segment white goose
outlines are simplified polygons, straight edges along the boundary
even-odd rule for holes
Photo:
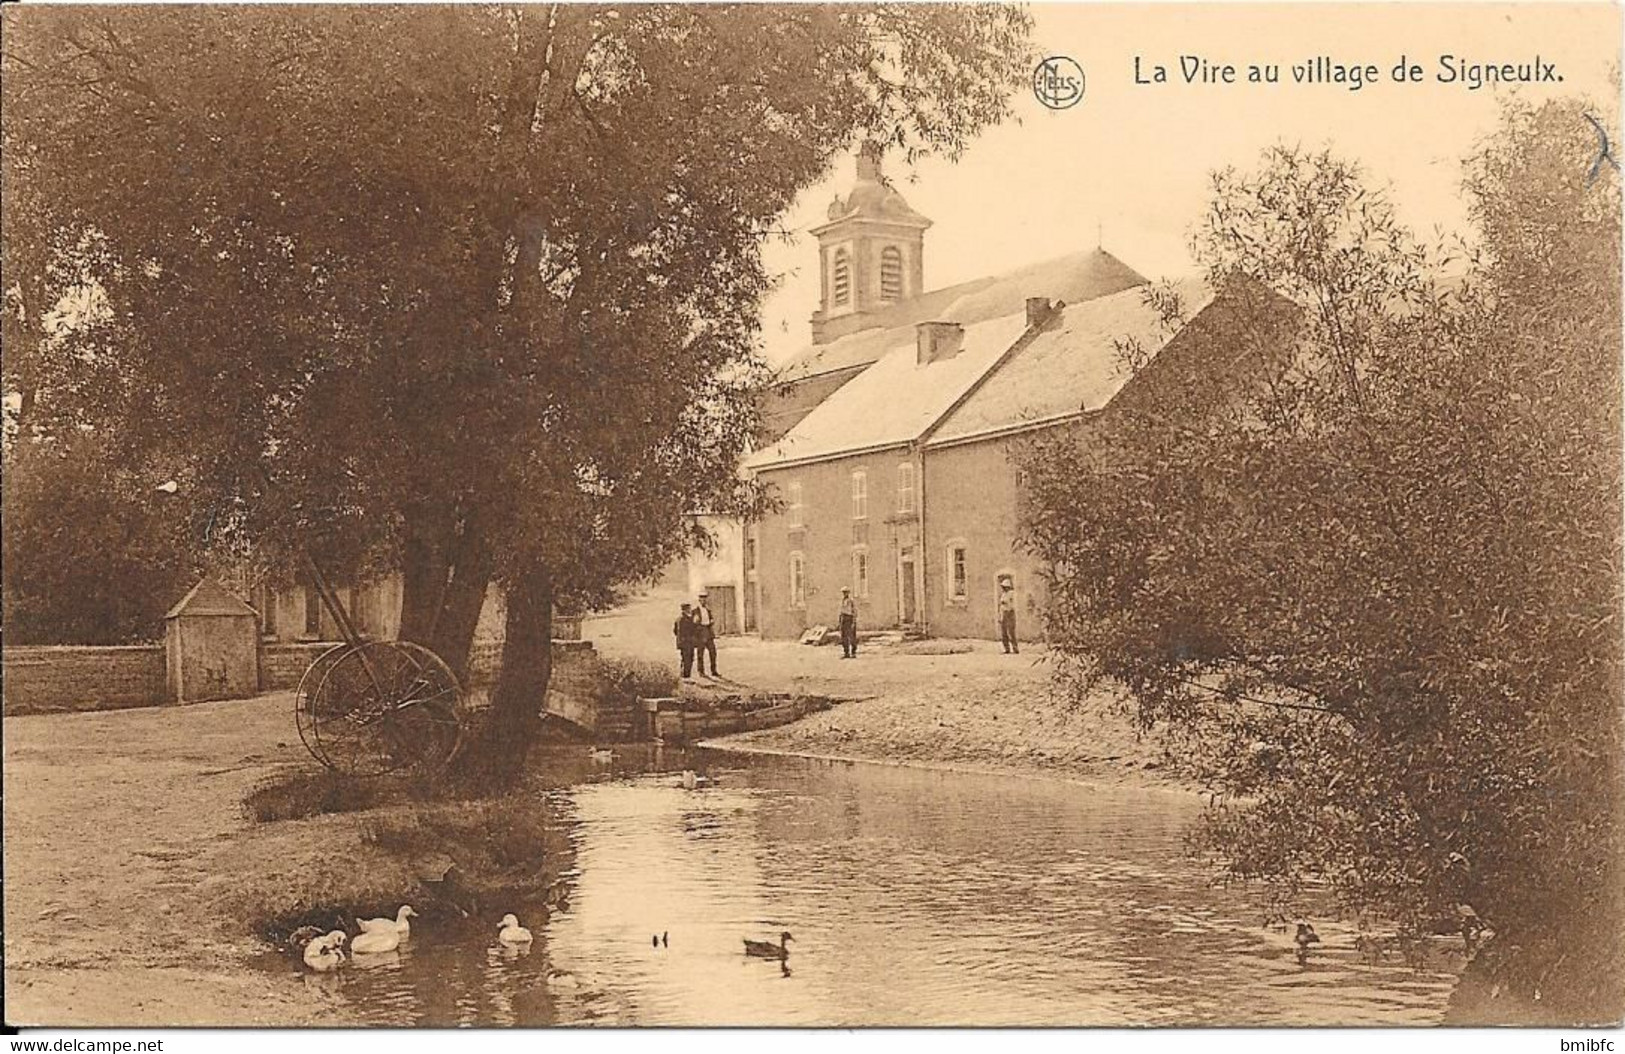
[[[410,905],[401,905],[395,919],[383,918],[376,918],[368,920],[356,919],[359,929],[364,933],[378,931],[382,932],[393,929],[403,939],[410,937],[410,924],[408,920],[419,916]]]
[[[350,943],[351,951],[356,955],[385,953],[395,951],[401,943],[401,935],[391,924],[390,928],[367,930],[357,935]]]
[[[343,946],[347,939],[344,931],[337,930],[313,939],[304,947],[303,960],[306,966],[317,972],[329,972],[338,968],[345,960]]]
[[[519,925],[519,921],[515,915],[510,913],[505,915],[501,921],[501,928],[497,939],[505,944],[529,944],[533,938],[530,930]]]

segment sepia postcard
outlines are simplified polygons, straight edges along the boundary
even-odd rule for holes
[[[1196,1028],[1561,1027],[1565,1050],[1608,1051],[1625,1012],[1625,656],[1622,649],[1621,10],[1605,3],[18,4],[3,7],[4,998],[9,1029],[647,1026]]]

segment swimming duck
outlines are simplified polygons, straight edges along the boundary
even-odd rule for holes
[[[362,933],[393,930],[403,939],[410,936],[410,918],[420,917],[410,905],[401,905],[395,919],[383,918],[376,918],[368,920],[356,919],[357,925]]]
[[[776,945],[770,942],[744,939],[745,951],[746,956],[769,958],[782,960],[787,959],[789,953],[785,943],[794,939],[788,931],[780,933],[780,942]]]
[[[589,751],[589,756],[595,763],[602,764],[610,764],[617,756],[612,750],[605,748],[591,748]]]
[[[516,916],[510,913],[502,917],[498,940],[506,944],[529,944],[533,939],[531,931],[519,925],[519,921]]]
[[[386,953],[395,951],[401,943],[401,934],[391,926],[390,928],[367,930],[357,935],[350,943],[352,953],[357,955]]]
[[[303,960],[306,966],[317,972],[329,972],[338,968],[345,960],[343,946],[347,938],[343,931],[333,931],[323,936],[313,939],[306,946],[303,953]]]
[[[1303,920],[1298,920],[1294,941],[1297,947],[1297,958],[1300,964],[1306,964],[1310,945],[1320,943],[1321,939],[1310,924]]]

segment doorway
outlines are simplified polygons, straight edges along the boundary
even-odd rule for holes
[[[915,563],[913,549],[902,551],[899,560],[899,578],[901,623],[912,626],[917,620],[917,609]]]
[[[736,603],[736,590],[733,585],[707,586],[710,608],[713,614],[715,633],[719,636],[736,635],[739,631],[739,619]]]

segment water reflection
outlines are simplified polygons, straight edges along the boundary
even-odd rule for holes
[[[391,962],[346,971],[337,989],[371,1021],[427,1025],[598,1023],[621,1025],[1134,1024],[1417,1024],[1437,1021],[1451,982],[1450,972],[1363,962],[1351,928],[1316,921],[1324,941],[1306,967],[1296,963],[1291,936],[1260,929],[1257,905],[1245,891],[1214,888],[1181,852],[1181,837],[1199,807],[1185,796],[905,769],[723,755],[642,757],[629,753],[608,766],[572,754],[563,779],[592,778],[540,793],[535,801],[570,824],[578,865],[565,909],[520,918],[536,935],[529,950],[499,947],[494,926],[441,927],[426,919]],[[794,934],[788,962],[744,956],[744,938],[776,942],[784,929]],[[716,782],[686,790],[681,769],[697,768]]]

